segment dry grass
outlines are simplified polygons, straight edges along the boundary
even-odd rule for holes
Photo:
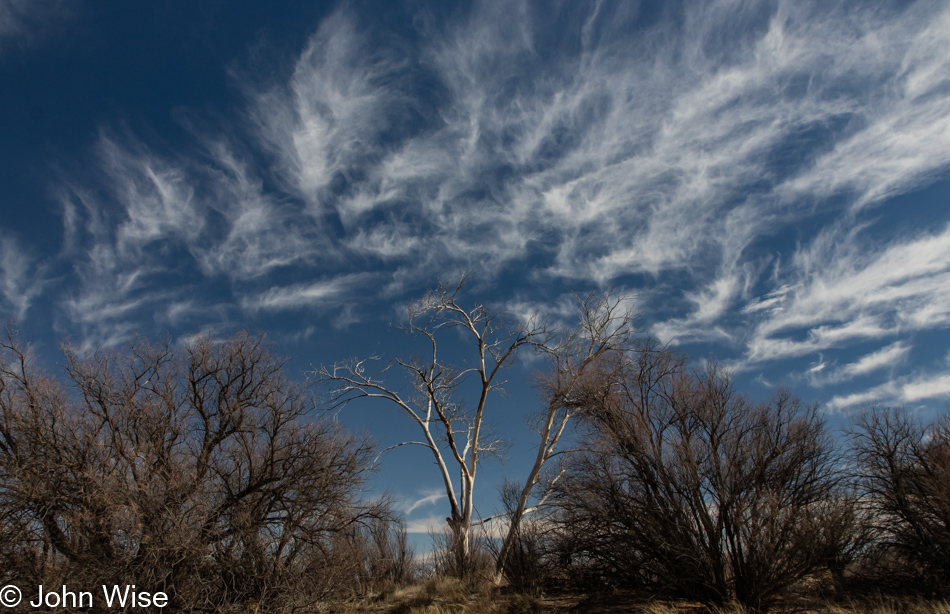
[[[854,601],[844,604],[827,604],[823,606],[803,607],[779,607],[772,610],[775,614],[950,614],[950,603],[943,601],[930,601],[918,599],[902,599],[885,597],[864,601]],[[685,614],[691,612],[698,614],[751,614],[742,604],[735,603],[717,607],[713,606],[707,607],[696,603],[655,601],[626,607],[614,607],[608,606],[593,610],[599,612],[615,611],[634,612],[641,614]],[[579,611],[576,607],[568,610],[574,612]]]
[[[403,587],[385,587],[356,601],[334,604],[324,611],[335,614],[516,614],[541,611],[536,607],[536,600],[520,595],[503,595],[488,582],[473,584],[450,578],[438,578],[419,584]]]
[[[718,607],[708,607],[692,602],[662,601],[647,601],[633,593],[593,596],[581,594],[564,594],[539,598],[522,594],[506,592],[487,581],[473,584],[449,578],[439,578],[409,586],[381,585],[371,592],[356,600],[326,604],[318,610],[322,614],[558,614],[603,614],[615,612],[638,614],[750,614],[749,610],[737,603]],[[950,614],[950,602],[881,597],[862,601],[857,600],[836,604],[788,604],[773,609],[774,614]]]
[[[854,601],[846,605],[829,607],[823,611],[832,614],[950,614],[950,603],[943,601],[931,601],[908,598],[893,598],[884,597],[862,602]]]

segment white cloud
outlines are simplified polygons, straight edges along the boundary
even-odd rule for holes
[[[150,310],[162,310],[161,304],[177,298],[188,287],[174,271],[181,265],[171,258],[191,242],[197,243],[204,226],[204,219],[185,169],[155,156],[133,138],[102,132],[94,153],[106,190],[96,190],[68,182],[63,185],[59,196],[64,214],[64,257],[71,260],[73,276],[60,305],[68,322],[59,324],[64,331],[79,332],[85,344],[109,346],[120,343],[141,326],[141,317]],[[174,286],[158,283],[172,276],[179,278]],[[184,264],[184,272],[198,268]]]
[[[206,207],[217,215],[208,214],[206,223],[221,226],[217,233],[206,233],[199,241],[190,241],[189,247],[207,275],[224,274],[235,280],[245,280],[262,276],[275,269],[301,262],[336,259],[336,251],[331,241],[321,229],[318,221],[293,204],[282,202],[275,196],[265,194],[261,180],[226,142],[219,141],[206,141],[205,146],[214,164],[201,167],[201,173],[210,177],[210,181],[195,178],[206,189]]]
[[[472,216],[452,196],[476,191],[486,168],[506,166],[516,170],[512,179],[495,186],[478,204],[485,217],[495,222],[482,245],[486,262],[498,264],[523,253],[535,233],[547,232],[557,253],[549,273],[602,280],[634,272],[689,271],[700,288],[687,296],[697,307],[688,319],[666,323],[670,335],[713,339],[731,336],[725,329],[710,325],[745,297],[763,263],[749,261],[743,250],[754,241],[812,214],[815,200],[846,193],[856,207],[925,182],[950,162],[944,126],[950,119],[946,96],[912,95],[898,87],[914,74],[914,93],[939,93],[944,73],[936,68],[950,49],[950,37],[939,26],[948,16],[939,6],[924,4],[899,14],[802,6],[782,3],[764,26],[738,36],[732,61],[723,60],[734,48],[709,48],[709,41],[743,10],[721,4],[690,11],[682,33],[660,26],[641,35],[638,44],[604,35],[599,46],[586,48],[539,79],[527,74],[537,34],[531,19],[520,20],[510,33],[488,29],[496,5],[484,3],[474,17],[436,46],[431,58],[451,93],[446,129],[412,140],[386,158],[386,168],[402,169],[376,199],[376,208],[414,181],[433,184],[425,211],[440,221],[436,233],[456,240],[433,242],[450,256],[472,258],[476,253],[460,235]],[[804,159],[779,163],[788,151],[803,152]],[[866,96],[868,82],[881,94],[873,101]],[[846,331],[824,330],[825,341]],[[652,62],[622,61],[642,54]],[[413,228],[395,226],[409,237]],[[363,192],[361,211],[370,207]],[[517,228],[515,235],[498,230]]]
[[[403,511],[407,516],[419,507],[431,505],[436,503],[448,497],[443,489],[428,489],[419,492],[421,496],[413,501],[406,501]]]
[[[800,375],[792,374],[791,380],[805,380],[810,386],[819,387],[838,384],[886,370],[891,376],[907,363],[912,346],[904,341],[898,341],[866,354],[856,360],[839,366],[836,362],[824,359],[822,354],[819,354],[819,361]]]
[[[828,363],[823,361],[822,361],[808,369],[808,372],[812,374],[816,374],[821,372],[827,367]]]
[[[857,361],[843,366],[836,374],[836,378],[847,379],[868,374],[877,370],[887,368],[892,368],[905,360],[911,348],[903,342],[896,342],[877,351],[864,356]]]
[[[406,524],[406,532],[412,534],[449,534],[449,529],[445,517],[434,514],[421,519],[409,520]],[[485,536],[497,539],[502,539],[506,536],[508,525],[506,518],[498,518],[483,525],[478,525],[473,529],[478,536]]]
[[[0,234],[0,307],[7,317],[22,320],[34,299],[39,295],[46,283],[44,278],[46,267],[38,262],[15,237]]]
[[[318,252],[333,257],[327,238],[320,235],[315,221],[298,209],[264,193],[261,180],[225,141],[203,137],[201,144],[207,154],[203,162],[182,155],[173,160],[157,155],[132,136],[104,133],[97,144],[102,169],[107,175],[113,201],[120,206],[118,219],[111,223],[101,219],[109,216],[108,208],[99,203],[93,203],[89,222],[98,241],[113,240],[118,253],[124,258],[142,258],[155,241],[175,242],[188,251],[206,276],[225,275],[239,281],[258,277],[276,268],[309,258]],[[114,238],[102,236],[114,232]]]
[[[323,21],[300,56],[287,86],[260,91],[252,83],[246,85],[254,101],[251,114],[264,144],[278,155],[279,167],[288,188],[307,201],[315,210],[324,211],[334,178],[345,182],[348,176],[380,155],[379,135],[400,119],[396,110],[404,96],[396,84],[405,61],[395,59],[398,55],[387,50],[371,51],[346,12],[339,11]],[[345,225],[351,225],[364,210],[363,199],[353,198],[339,201],[343,204],[336,209]]]
[[[176,240],[193,244],[201,234],[205,222],[203,212],[195,198],[194,189],[184,168],[166,161],[151,153],[142,145],[130,139],[120,144],[115,136],[102,134],[96,147],[102,170],[108,175],[114,197],[123,207],[123,219],[119,220],[115,232],[115,245],[119,258],[134,258],[153,241]]]
[[[835,395],[827,406],[833,410],[843,409],[855,406],[876,404],[895,405],[909,403],[915,403],[932,399],[950,399],[950,374],[944,373],[923,373],[898,378],[884,383],[862,392],[845,395]]]
[[[245,302],[245,308],[250,309],[273,310],[282,310],[331,304],[336,304],[351,298],[352,293],[370,283],[377,276],[367,273],[349,274],[316,282],[298,284],[286,287],[275,287],[255,296],[249,297]]]
[[[844,345],[857,340],[879,339],[950,324],[950,228],[896,240],[877,248],[860,230],[842,231],[837,225],[825,229],[811,245],[800,248],[784,277],[786,282],[780,292],[752,302],[746,310],[757,322],[749,340],[745,365],[797,356]],[[907,351],[903,344],[897,343],[889,347],[894,357]],[[795,338],[803,331],[808,333],[803,339]],[[869,368],[876,363],[870,362],[859,368]],[[889,356],[878,356],[874,360],[884,360]],[[851,377],[864,373],[854,370]]]
[[[836,395],[828,402],[827,407],[831,410],[840,410],[858,406],[867,406],[879,403],[894,403],[899,401],[899,388],[892,382],[887,382],[865,391],[843,395]]]
[[[127,340],[140,326],[141,309],[162,304],[175,298],[175,291],[152,287],[148,278],[152,275],[159,275],[163,272],[146,262],[125,259],[117,253],[114,245],[97,244],[90,249],[85,260],[79,261],[75,265],[77,287],[62,302],[61,307],[69,321],[66,330],[82,334],[80,344],[87,346],[114,346]]]
[[[92,342],[116,344],[141,325],[143,317],[174,324],[201,311],[222,318],[229,311],[209,304],[210,297],[198,290],[202,280],[228,280],[236,301],[252,309],[271,308],[282,302],[315,300],[314,289],[267,290],[263,298],[256,280],[277,269],[303,263],[307,265],[339,259],[330,239],[321,232],[317,221],[292,204],[264,192],[262,181],[226,141],[198,135],[204,156],[180,155],[174,158],[159,155],[128,132],[103,131],[94,151],[103,186],[97,190],[68,180],[61,188],[60,200],[64,217],[64,257],[72,259],[76,282],[63,303],[65,314]]]
[[[933,398],[950,397],[950,374],[943,374],[924,377],[907,383],[903,386],[902,393],[902,399],[907,402],[910,402]]]
[[[445,517],[434,514],[424,518],[411,520],[407,521],[405,527],[407,533],[414,534],[425,534],[448,533],[448,528]]]

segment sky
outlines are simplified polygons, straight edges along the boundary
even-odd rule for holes
[[[732,370],[737,387],[757,400],[786,385],[807,402],[816,402],[836,428],[874,403],[902,405],[929,418],[946,410],[950,392],[950,8],[947,2],[742,2],[385,1],[319,2],[228,0],[0,0],[0,312],[51,366],[64,339],[78,347],[120,347],[136,334],[183,343],[197,336],[261,330],[297,377],[322,364],[370,354],[395,359],[415,347],[399,328],[407,303],[439,282],[470,271],[465,298],[511,314],[568,318],[572,292],[611,288],[628,297],[643,330],[700,362],[715,359]],[[540,402],[532,384],[540,362],[527,354],[508,373],[507,395],[492,399],[491,421],[512,440],[511,453],[487,468],[476,495],[488,515],[501,478],[524,476],[532,438],[523,416]],[[438,475],[423,451],[400,448],[385,455],[377,483],[395,496],[414,531],[448,514]],[[412,427],[387,407],[362,405],[338,413],[338,420],[373,434],[383,447],[413,436]],[[467,347],[447,341],[461,362]]]

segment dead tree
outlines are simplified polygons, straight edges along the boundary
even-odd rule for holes
[[[503,369],[513,363],[519,350],[529,345],[544,345],[548,337],[547,328],[539,322],[515,323],[479,304],[469,307],[462,306],[461,293],[465,280],[463,276],[456,285],[441,284],[409,307],[406,332],[424,341],[427,350],[424,357],[417,356],[395,360],[412,384],[414,392],[404,395],[383,379],[391,365],[374,372],[371,367],[380,357],[347,361],[316,369],[315,378],[331,387],[333,404],[340,405],[362,398],[384,399],[419,427],[420,440],[403,442],[394,446],[419,445],[428,449],[432,454],[444,485],[450,508],[447,520],[453,539],[452,553],[458,558],[457,568],[464,572],[470,560],[474,507],[473,494],[480,462],[488,455],[496,454],[502,442],[486,434],[490,395],[504,383],[500,376]],[[441,360],[440,346],[447,336],[460,333],[468,342],[469,362],[459,368]],[[458,476],[458,486],[453,477],[453,467]]]

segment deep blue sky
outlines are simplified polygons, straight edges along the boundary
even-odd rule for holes
[[[263,331],[296,371],[356,355],[398,356],[408,348],[396,325],[408,300],[464,269],[474,272],[469,295],[515,315],[538,311],[559,317],[572,291],[612,286],[630,294],[644,329],[699,359],[716,358],[733,369],[739,387],[759,399],[781,384],[822,405],[834,424],[873,402],[905,405],[928,416],[944,409],[950,390],[950,11],[947,2],[751,2],[657,3],[613,2],[321,2],[0,0],[0,310],[49,362],[62,338],[91,346],[120,345],[136,333],[182,341],[198,333],[220,335],[246,328]],[[509,396],[495,400],[493,421],[514,443],[509,459],[490,468],[479,491],[485,514],[494,508],[494,486],[504,476],[521,477],[530,437],[521,417],[536,401],[529,383],[536,362],[510,370]],[[380,482],[400,497],[413,520],[445,517],[438,476],[421,451],[401,449],[389,454]],[[398,416],[379,406],[346,411],[340,418],[390,444],[412,431]]]

